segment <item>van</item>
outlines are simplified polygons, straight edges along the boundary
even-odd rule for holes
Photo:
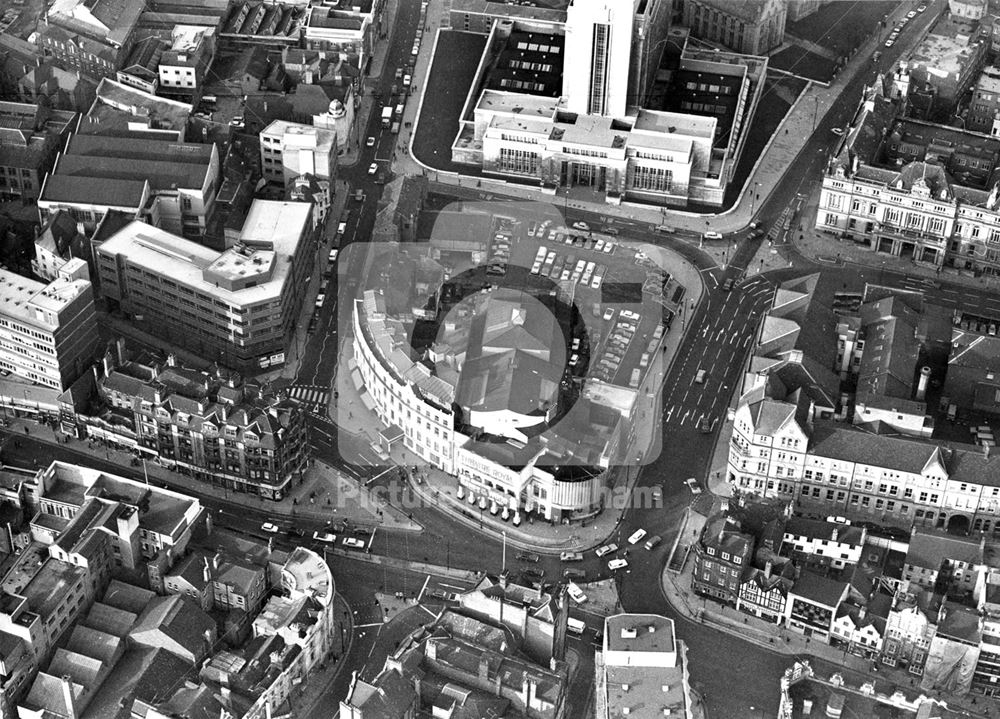
[[[577,636],[583,636],[586,626],[583,621],[571,617],[567,619],[567,631]]]
[[[696,375],[695,382],[697,384],[703,384],[705,380],[706,374],[706,370],[702,369],[699,369]]]
[[[337,233],[336,233],[338,237],[342,237],[345,233],[347,228],[347,222],[339,222],[337,229]]]

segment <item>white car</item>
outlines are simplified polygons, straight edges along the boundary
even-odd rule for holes
[[[700,487],[696,478],[691,477],[684,481],[689,488],[693,495],[699,495],[702,491],[701,487]]]
[[[606,555],[614,552],[618,550],[617,544],[611,543],[598,548],[595,552],[595,555],[600,558]]]
[[[628,539],[629,544],[634,545],[641,541],[645,538],[647,534],[646,530],[642,529],[637,529]]]
[[[603,318],[605,321],[609,321],[613,319],[615,312],[614,308],[607,308],[603,314]]]
[[[353,537],[348,537],[343,540],[344,546],[360,549],[364,549],[366,545],[364,541]]]
[[[602,286],[603,279],[602,275],[595,275],[591,281],[590,285],[592,289],[598,289]]]
[[[708,231],[703,234],[705,240],[719,240],[723,239],[723,235],[716,231]]]
[[[277,533],[280,531],[278,526],[274,524],[269,522],[265,522],[261,527],[264,532],[273,533],[271,534]]]
[[[407,74],[405,74],[403,80],[403,86],[408,88],[411,84],[411,80],[412,81],[411,75]]]
[[[374,175],[378,172],[378,167],[377,163],[373,162],[370,166],[368,170],[368,174],[370,175]]]
[[[567,592],[573,601],[579,604],[583,604],[588,601],[588,597],[578,586],[571,582],[567,585]]]
[[[911,11],[907,13],[906,17],[909,19],[916,17],[917,13],[917,11]]]
[[[842,128],[836,127],[831,129],[831,133],[832,132],[836,135],[841,136],[844,134],[844,130]]]
[[[583,561],[584,557],[582,553],[569,551],[565,551],[560,553],[560,561],[567,562],[572,562]]]
[[[572,224],[572,228],[584,231],[590,231],[589,225],[584,222],[580,221]]]
[[[376,138],[373,136],[369,136],[366,140],[366,147],[373,147],[376,143]]]
[[[628,561],[620,558],[616,558],[608,562],[608,566],[609,570],[614,571],[628,567]]]
[[[894,40],[892,39],[887,39],[884,44],[884,46],[888,48],[893,46],[894,44]]]
[[[917,8],[917,12],[919,13],[923,13],[926,9],[926,5],[922,5]]]
[[[328,262],[331,264],[336,262],[339,253],[339,249],[330,249],[328,256]]]
[[[319,541],[331,544],[334,544],[336,541],[336,536],[327,532],[318,531],[318,530],[313,532],[313,539]]]
[[[606,242],[602,239],[598,239],[595,244],[593,248],[594,251],[598,252],[602,252]]]

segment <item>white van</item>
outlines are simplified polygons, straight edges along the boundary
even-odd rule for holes
[[[571,617],[567,619],[567,631],[577,636],[582,636],[586,628],[586,626],[583,621]]]
[[[341,237],[345,234],[347,227],[347,222],[339,222],[337,229],[337,237]]]

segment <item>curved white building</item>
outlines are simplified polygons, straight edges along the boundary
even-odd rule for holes
[[[381,436],[388,443],[402,439],[404,446],[429,464],[459,478],[460,494],[474,507],[515,516],[530,510],[549,520],[578,519],[602,510],[609,466],[619,447],[621,414],[582,398],[568,411],[557,413],[564,362],[560,328],[544,307],[533,307],[531,297],[523,296],[518,302],[507,289],[478,293],[462,301],[442,321],[436,341],[419,358],[411,342],[413,313],[409,306],[406,313],[388,311],[387,303],[395,302],[393,291],[369,290],[353,305],[353,356],[375,411],[386,427]],[[417,274],[441,271],[436,262],[409,259]],[[425,301],[411,301],[412,307],[428,307]],[[435,309],[419,319],[436,319]],[[428,281],[425,286],[440,287],[441,281]]]

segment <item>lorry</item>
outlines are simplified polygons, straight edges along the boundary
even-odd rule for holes
[[[388,106],[383,107],[381,116],[382,126],[385,128],[389,128],[391,124],[392,120],[392,107],[387,105]]]

